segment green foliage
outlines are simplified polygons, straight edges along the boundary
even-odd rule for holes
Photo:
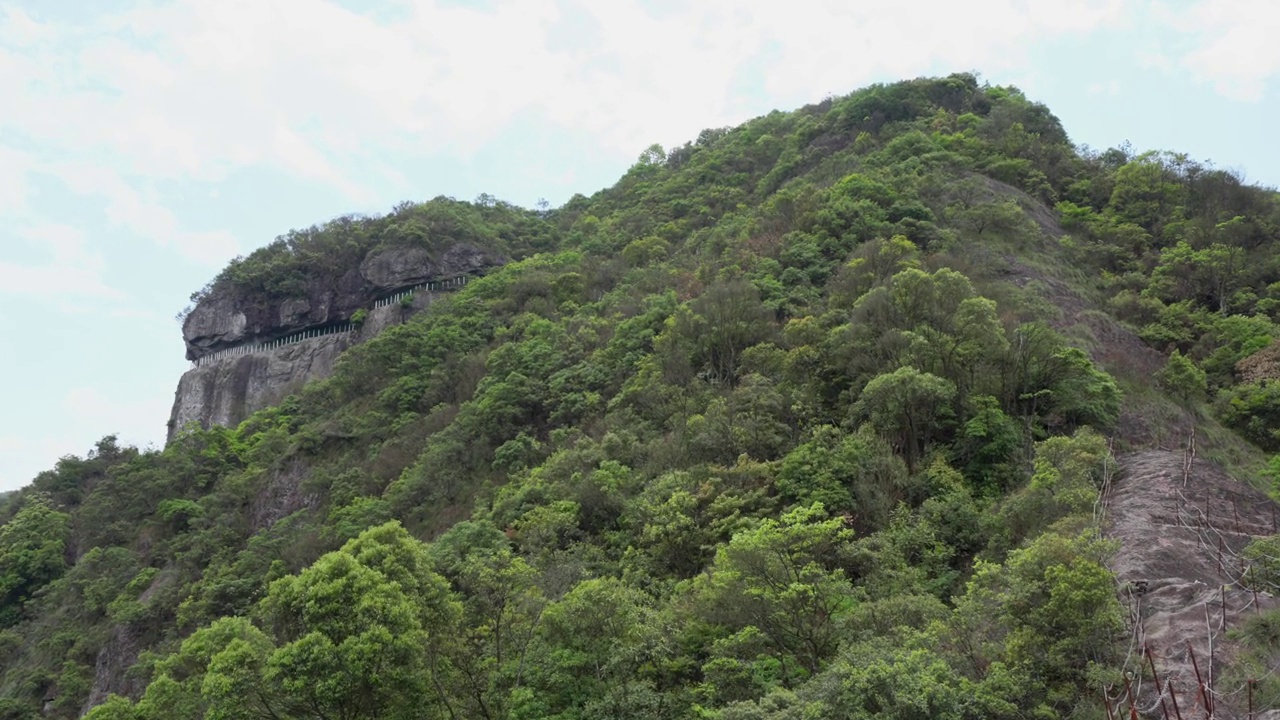
[[[1258,590],[1270,592],[1280,584],[1280,536],[1267,536],[1252,540],[1244,549],[1240,555],[1249,562],[1249,568],[1244,578],[1247,585]]]
[[[1240,385],[1222,391],[1216,403],[1217,414],[1225,425],[1237,430],[1247,438],[1264,449],[1272,451],[1280,450],[1280,380],[1264,380]]]
[[[417,717],[439,697],[427,685],[429,653],[444,641],[434,635],[447,632],[457,617],[443,580],[429,571],[425,549],[394,523],[370,529],[338,551],[323,556],[302,573],[275,581],[260,607],[262,629],[243,618],[223,618],[189,636],[177,653],[156,664],[157,675],[136,707],[137,716],[147,718],[213,717],[218,718],[340,716],[356,718]],[[124,704],[114,700],[110,713],[124,713]]]
[[[1115,173],[1112,192],[1107,208],[1123,221],[1135,223],[1150,232],[1157,232],[1162,225],[1170,220],[1171,212],[1180,202],[1184,190],[1172,169],[1155,153],[1147,153],[1119,168]]]
[[[824,519],[826,513],[820,502],[807,507],[801,506],[783,515],[780,521],[765,518],[756,528],[738,533],[718,553],[707,575],[698,578],[693,591],[705,620],[739,633],[751,627],[760,634],[764,647],[785,664],[790,663],[809,673],[815,673],[837,649],[839,618],[853,608],[854,596],[842,570],[835,567],[839,549],[853,537],[838,518]]]
[[[909,499],[909,475],[904,464],[887,445],[872,433],[866,432],[844,435],[834,427],[824,426],[816,429],[812,440],[798,446],[783,459],[777,473],[777,487],[783,498],[804,505],[820,502],[832,512],[850,513],[862,527],[880,527],[887,521],[889,513],[898,502]]]
[[[1156,375],[1157,381],[1173,396],[1177,398],[1185,405],[1189,405],[1204,398],[1207,386],[1205,372],[1196,366],[1194,362],[1175,349],[1171,354],[1165,366]]]
[[[1105,438],[1088,428],[1083,428],[1071,436],[1058,436],[1035,444],[1034,471],[1027,485],[1008,497],[1000,511],[1000,519],[993,543],[997,549],[1007,550],[1065,518],[1090,513],[1108,468],[1114,466]]]
[[[651,597],[612,578],[585,579],[558,601],[547,606],[528,657],[524,659],[527,685],[514,692],[510,718],[654,718],[662,716],[661,697],[653,682],[655,664],[663,662],[671,651],[662,638],[660,617]]]
[[[911,367],[903,367],[892,372],[874,377],[864,389],[854,411],[866,417],[871,424],[893,441],[896,447],[903,451],[910,471],[914,472],[916,464],[927,448],[933,435],[947,418],[946,409],[956,394],[955,387],[948,381],[928,373],[922,373]]]
[[[498,254],[526,255],[550,248],[549,240],[555,232],[540,214],[497,201],[462,202],[440,196],[424,203],[401,203],[385,216],[343,216],[310,228],[291,231],[247,256],[235,259],[203,290],[191,297],[196,303],[213,292],[232,292],[247,304],[282,298],[303,296],[311,285],[332,286],[347,269],[358,266],[365,257],[392,247],[415,247],[441,254],[454,244],[464,243]]]
[[[1097,487],[1112,463],[1101,429],[1134,440],[1112,367],[1142,402],[1147,356],[1112,336],[1128,323],[1169,360],[1162,387],[1187,406],[1214,392],[1216,417],[1268,448],[1280,423],[1267,357],[1280,307],[1280,264],[1273,260],[1280,208],[1273,194],[1172,153],[1077,152],[1053,114],[1020,93],[962,74],[872,87],[791,113],[776,112],[673,148],[649,147],[616,185],[553,210],[526,211],[487,197],[402,204],[383,217],[350,217],[292,233],[227,267],[207,289],[252,306],[328,287],[374,252],[410,246],[438,258],[460,242],[510,262],[342,354],[331,377],[231,428],[189,429],[162,450],[135,451],[105,437],[86,458],[67,457],[0,507],[0,689],[2,716],[29,717],[55,692],[54,717],[72,717],[87,699],[92,669],[118,636],[142,652],[130,676],[147,682],[140,696],[103,703],[93,718],[404,717],[443,718],[987,718],[1099,716],[1096,679],[1120,672],[1114,583],[1091,525]],[[1109,296],[1116,323],[1088,303]]]
[[[957,602],[952,623],[956,648],[966,656],[967,670],[979,678],[987,677],[1001,664],[1018,669],[1046,686],[1082,687],[1089,678],[1091,668],[1117,662],[1124,627],[1123,612],[1115,593],[1114,579],[1103,564],[1112,546],[1087,535],[1075,537],[1046,533],[1023,548],[1013,551],[1004,563],[977,562],[973,579]]]
[[[36,592],[62,575],[67,566],[64,556],[70,531],[69,516],[54,509],[48,495],[30,494],[24,498],[21,508],[10,520],[0,527],[0,629],[12,626],[21,619],[23,610]]]
[[[1229,669],[1224,680],[1232,686],[1242,686],[1246,683],[1254,683],[1253,696],[1257,708],[1272,708],[1280,703],[1280,682],[1266,669],[1272,667],[1280,655],[1280,613],[1273,609],[1245,616],[1242,625],[1229,630],[1228,637],[1240,646],[1238,660]]]

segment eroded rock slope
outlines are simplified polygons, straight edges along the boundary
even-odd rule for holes
[[[1189,453],[1154,450],[1127,454],[1120,458],[1120,472],[1106,500],[1107,534],[1121,546],[1112,564],[1132,621],[1131,666],[1141,663],[1142,649],[1149,648],[1162,683],[1172,682],[1183,717],[1203,717],[1193,653],[1206,686],[1213,679],[1210,701],[1215,703],[1215,718],[1247,717],[1246,694],[1222,679],[1235,647],[1225,632],[1259,609],[1271,609],[1280,604],[1267,594],[1255,594],[1243,586],[1240,552],[1254,537],[1275,534],[1278,508],[1266,495],[1231,477],[1213,462],[1191,458]],[[1163,717],[1160,702],[1147,667],[1137,689],[1149,717]],[[1172,714],[1172,703],[1166,688],[1163,693]]]

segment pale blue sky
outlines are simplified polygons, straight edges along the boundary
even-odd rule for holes
[[[735,124],[773,109],[789,109],[874,82],[971,70],[994,84],[1016,84],[1057,113],[1075,142],[1103,148],[1129,140],[1137,149],[1174,149],[1236,169],[1261,184],[1280,185],[1280,151],[1271,130],[1280,114],[1280,11],[1264,0],[1084,0],[973,0],[966,2],[529,0],[356,2],[352,0],[0,0],[0,375],[8,384],[0,420],[0,491],[20,486],[68,452],[81,454],[108,432],[136,444],[161,443],[176,381],[187,366],[174,313],[225,263],[288,230],[349,212],[380,212],[405,199],[488,194],[529,207],[542,197],[554,204],[611,184],[649,143],[680,144],[707,127]]]

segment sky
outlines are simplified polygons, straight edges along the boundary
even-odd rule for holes
[[[611,185],[651,143],[678,146],[705,128],[734,125],[775,109],[788,110],[876,82],[968,71],[995,85],[1015,85],[1052,109],[1078,145],[1177,150],[1271,186],[1280,185],[1280,147],[1271,130],[1280,112],[1280,6],[1265,0],[970,0],[966,2],[891,0],[477,0],[270,0],[0,0],[0,379],[0,492],[20,487],[66,454],[84,455],[105,434],[139,446],[161,445],[176,383],[187,367],[176,312],[230,260],[283,234],[348,212],[383,213],[400,201],[488,194],[525,207],[547,199],[553,206]]]

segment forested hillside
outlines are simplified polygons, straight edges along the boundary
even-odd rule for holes
[[[234,263],[215,281],[282,296],[378,243],[465,240],[507,252],[511,261],[343,355],[332,377],[233,428],[189,429],[162,451],[138,451],[106,438],[84,458],[66,458],[0,507],[0,720],[89,716],[94,720],[217,718],[757,719],[1106,717],[1101,694],[1138,667],[1094,508],[1117,453],[1179,442],[1195,426],[1202,454],[1266,484],[1280,469],[1264,455],[1280,449],[1280,203],[1275,192],[1177,154],[1076,148],[1051,112],[1016,91],[956,75],[885,85],[702,134],[679,148],[650,147],[614,187],[550,210],[525,210],[488,198],[403,205],[384,218],[345,218],[297,233]]]

